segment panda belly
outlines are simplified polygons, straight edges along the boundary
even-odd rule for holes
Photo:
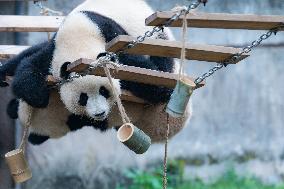
[[[70,113],[66,109],[60,99],[59,93],[55,91],[50,93],[50,101],[48,107],[42,109],[32,108],[32,114],[30,132],[31,135],[37,135],[52,138],[58,138],[63,136],[67,134],[70,130],[67,124],[66,125],[69,115],[70,117]],[[31,106],[30,106],[26,103],[22,101],[20,101],[18,111],[19,119],[22,125],[26,123],[28,115],[27,112],[31,110]]]

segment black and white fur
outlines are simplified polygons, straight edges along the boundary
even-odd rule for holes
[[[103,55],[106,43],[110,41],[118,35],[126,35],[137,36],[152,28],[144,26],[144,21],[146,17],[152,14],[152,10],[144,0],[87,0],[68,15],[58,31],[50,42],[45,42],[28,49],[9,61],[0,68],[0,79],[3,81],[5,76],[14,76],[14,80],[12,85],[13,91],[17,98],[21,99],[19,107],[17,110],[17,104],[19,100],[14,100],[10,105],[8,109],[9,114],[15,118],[16,112],[23,112],[20,108],[22,103],[36,108],[47,109],[51,102],[51,91],[48,87],[46,81],[47,75],[52,74],[58,81],[71,75],[66,70],[68,64],[80,58],[86,58],[95,59]],[[81,79],[81,81],[75,80],[60,87],[60,97],[64,105],[71,113],[66,121],[69,130],[73,130],[72,125],[93,125],[97,128],[104,130],[105,126],[97,126],[97,124],[106,124],[107,113],[111,108],[111,102],[103,109],[98,108],[101,101],[97,99],[102,96],[99,92],[93,93],[94,98],[89,98],[91,93],[87,93],[81,90],[80,85],[86,86],[90,84],[89,80]],[[116,88],[127,90],[131,92],[135,95],[153,104],[158,104],[169,100],[172,90],[164,87],[159,87],[121,80],[123,81],[116,82]],[[121,64],[168,72],[173,72],[174,68],[174,61],[170,58],[123,54],[118,57]],[[35,144],[39,144],[48,139],[51,135],[45,134],[39,130],[32,130],[30,137],[30,141]],[[166,30],[165,32],[168,38],[172,39],[171,33]],[[90,79],[94,82],[101,82],[102,78]],[[95,111],[92,113],[87,113],[88,106]],[[74,101],[69,99],[77,99],[77,95],[83,97],[78,101]],[[100,120],[95,116],[99,114],[103,113]],[[77,108],[78,102],[81,103],[80,108]],[[6,85],[2,82],[2,86]],[[127,4],[127,11],[125,7]]]

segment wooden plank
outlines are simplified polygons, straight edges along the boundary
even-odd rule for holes
[[[179,58],[182,46],[181,42],[174,41],[170,41],[158,39],[147,39],[143,42],[138,44],[134,47],[127,50],[126,52],[132,54],[146,55],[157,56],[168,57]],[[186,44],[186,58],[190,60],[195,60],[213,62],[221,62],[235,54],[242,50],[239,48],[228,47],[211,45],[206,45]],[[122,35],[117,37],[110,42],[106,46],[106,51],[117,52],[127,45],[130,42],[136,38],[134,38],[126,35]],[[249,56],[248,54],[244,54],[241,58],[241,60]]]
[[[237,14],[215,13],[209,13],[193,12],[188,14],[187,18],[189,27],[204,28],[209,28],[232,29],[237,29],[260,30],[268,30],[280,24],[280,23],[284,23],[284,15],[279,16],[273,15],[257,15]],[[174,12],[170,11],[164,12],[156,12],[146,19],[146,25],[151,26],[161,25],[174,15]],[[182,27],[182,18],[174,22],[169,26],[173,27]]]
[[[56,32],[61,24],[65,17],[61,16],[23,16],[5,15],[1,15],[0,18],[0,32]]]
[[[112,75],[113,78],[118,79],[137,82],[147,84],[167,87],[170,88],[174,88],[176,85],[176,83],[179,79],[178,74],[171,73],[151,70],[147,69],[130,66],[121,65],[116,71],[114,68],[110,68]],[[67,70],[71,72],[75,72],[79,73],[85,71],[93,61],[94,60],[86,59],[80,59],[76,61],[69,65]],[[101,76],[106,76],[103,68],[101,67],[97,67],[99,68],[94,69],[92,73],[90,74]],[[203,87],[205,83],[202,83],[195,88],[198,88]],[[186,77],[190,80],[194,81],[194,79],[190,77]]]
[[[12,57],[18,54],[24,50],[30,47],[28,46],[24,46],[8,45],[0,45],[0,59],[7,59]]]

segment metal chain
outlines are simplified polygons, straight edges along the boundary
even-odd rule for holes
[[[58,11],[50,9],[50,8],[43,6],[41,1],[34,1],[34,4],[37,6],[41,9],[41,14],[44,14],[51,15],[49,14],[53,15],[62,16],[64,15],[63,12]]]
[[[217,71],[225,67],[229,64],[235,63],[241,59],[243,54],[246,54],[252,51],[255,47],[259,46],[262,42],[270,37],[271,37],[272,33],[276,35],[280,30],[284,29],[284,23],[282,23],[276,27],[269,30],[269,31],[262,35],[256,40],[251,43],[251,45],[249,45],[243,48],[242,49],[241,51],[233,55],[227,59],[219,63],[207,72],[202,75],[195,80],[195,84],[199,84],[212,75]]]

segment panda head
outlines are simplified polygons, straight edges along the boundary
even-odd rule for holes
[[[78,115],[86,116],[95,120],[100,121],[105,120],[108,116],[111,110],[111,109],[115,102],[114,94],[111,88],[109,81],[106,77],[95,76],[91,75],[80,77],[73,80],[64,84],[60,88],[60,95],[63,102],[68,110],[72,113]],[[114,86],[120,95],[121,93],[120,86],[118,80],[113,80]]]

